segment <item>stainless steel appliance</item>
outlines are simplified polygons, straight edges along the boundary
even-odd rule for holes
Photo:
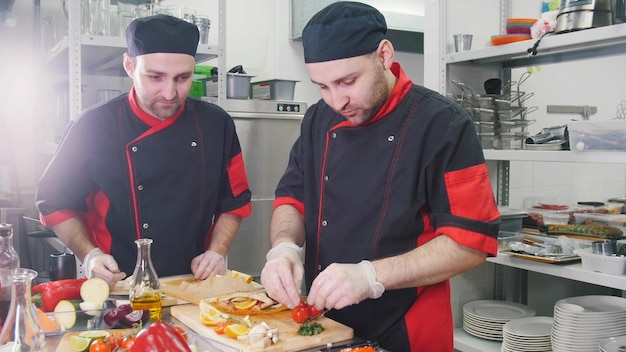
[[[265,255],[270,248],[269,227],[273,206],[275,188],[287,165],[289,153],[293,144],[299,135],[301,121],[307,108],[307,104],[303,102],[267,100],[243,100],[227,99],[224,108],[233,117],[241,145],[250,187],[252,194],[252,215],[243,220],[240,230],[231,247],[227,260],[229,268],[247,273],[254,276],[259,277],[266,260]]]
[[[557,19],[555,31],[557,33],[586,29],[604,26],[612,24],[612,0],[562,0]]]

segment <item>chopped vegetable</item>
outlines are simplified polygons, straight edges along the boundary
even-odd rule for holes
[[[104,279],[94,277],[84,281],[80,287],[80,296],[83,301],[90,302],[104,302],[109,298],[110,289],[108,284]]]
[[[123,304],[107,312],[104,316],[104,320],[107,325],[112,328],[118,328],[122,327],[126,328],[130,328],[136,325],[142,325],[148,322],[150,314],[148,310],[138,311],[133,311],[131,304]]]
[[[322,333],[324,329],[321,324],[320,324],[316,322],[306,322],[302,324],[298,330],[298,335],[309,336],[316,335]]]
[[[37,309],[38,313],[37,318],[38,322],[44,333],[54,332],[55,331],[59,331],[62,327],[47,315],[44,311],[39,308]]]
[[[75,325],[77,318],[77,308],[78,302],[74,302],[67,300],[60,300],[54,309],[54,318],[56,322],[60,325],[62,329],[66,330],[70,329]]]
[[[47,282],[37,285],[32,288],[32,301],[45,312],[53,312],[60,300],[71,300],[80,299],[81,297],[80,291],[82,285],[87,279],[83,278],[81,279],[76,279],[60,280]]]

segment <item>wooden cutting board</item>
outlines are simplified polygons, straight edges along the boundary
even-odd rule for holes
[[[289,310],[276,313],[269,315],[259,315],[249,316],[254,325],[264,321],[272,328],[277,328],[279,331],[279,342],[275,345],[261,350],[257,349],[251,349],[248,344],[247,340],[239,340],[231,338],[225,335],[220,335],[215,332],[213,327],[204,325],[200,320],[200,308],[196,305],[182,305],[170,307],[172,316],[200,335],[239,349],[243,351],[262,351],[266,352],[273,351],[298,351],[318,347],[326,346],[327,344],[351,339],[354,337],[353,329],[340,323],[325,317],[318,318],[318,322],[323,326],[324,330],[321,334],[313,336],[303,336],[296,334],[300,325],[291,319],[291,313]]]

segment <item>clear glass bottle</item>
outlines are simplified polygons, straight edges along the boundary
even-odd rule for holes
[[[24,268],[19,268],[10,275],[11,281],[11,302],[7,318],[0,333],[0,352],[48,352],[44,334],[38,322],[36,315],[36,311],[31,299],[31,290],[32,282],[37,275],[36,271]]]
[[[13,246],[13,228],[11,224],[7,224],[1,223],[0,226],[0,293],[0,318],[3,323],[7,315],[11,300],[11,279],[10,274],[21,267],[19,257]]]
[[[151,245],[154,240],[145,238],[136,240],[137,248],[137,259],[136,264],[130,285],[129,299],[133,310],[150,310],[150,322],[161,321],[162,317],[161,310],[161,295],[160,283],[151,259]]]

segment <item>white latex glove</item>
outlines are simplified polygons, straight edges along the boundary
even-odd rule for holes
[[[87,278],[98,277],[107,281],[111,287],[118,281],[123,279],[126,277],[126,273],[120,271],[119,267],[113,256],[104,253],[98,248],[93,248],[85,257],[83,261],[83,272]]]
[[[194,258],[191,263],[191,269],[193,273],[195,278],[201,280],[206,279],[209,275],[213,274],[222,275],[226,273],[226,269],[225,258],[218,253],[210,250],[208,250],[200,255]]]
[[[374,299],[381,297],[385,290],[382,284],[376,281],[376,273],[370,261],[364,260],[357,264],[340,264],[334,263],[329,266],[317,276],[313,283],[306,302],[319,308],[323,307],[329,309],[341,309],[347,306],[360,303],[362,301],[369,298]]]
[[[301,300],[301,290],[304,274],[304,268],[303,264],[304,250],[296,244],[289,242],[283,242],[269,250],[266,256],[267,261],[261,273],[261,282],[269,296],[291,309],[299,304]]]

